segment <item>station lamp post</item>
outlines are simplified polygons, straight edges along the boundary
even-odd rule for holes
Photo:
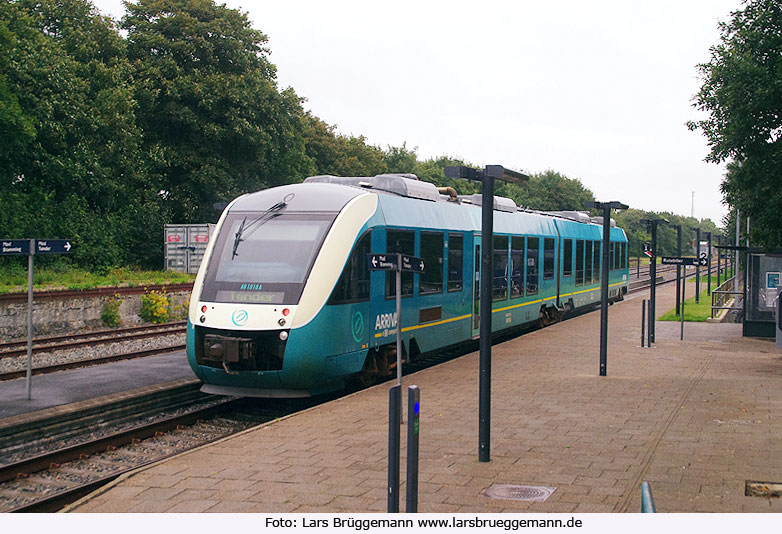
[[[479,462],[490,462],[490,429],[491,409],[490,405],[491,387],[491,374],[492,272],[492,265],[494,193],[494,181],[521,182],[530,180],[527,175],[507,169],[499,165],[487,165],[483,170],[462,166],[447,166],[444,171],[446,177],[479,181],[482,185],[481,261],[480,282],[480,339],[479,410]]]
[[[651,252],[650,271],[651,280],[650,289],[650,312],[649,323],[650,327],[649,338],[649,342],[653,343],[655,339],[656,295],[656,272],[657,250],[657,227],[660,223],[668,225],[669,221],[663,218],[658,218],[654,219],[641,219],[640,222],[647,224],[647,231],[651,233],[652,248]]]
[[[590,201],[585,204],[586,209],[595,209],[602,210],[603,227],[602,250],[601,298],[600,349],[600,359],[599,376],[606,376],[607,372],[607,350],[608,300],[610,267],[609,263],[610,233],[610,218],[612,210],[617,209],[627,210],[629,206],[617,201],[605,202]]]
[[[677,264],[676,268],[677,272],[676,287],[676,294],[675,313],[678,317],[679,313],[680,315],[681,285],[682,266]],[[682,257],[682,224],[672,224],[670,227],[677,230],[677,256]]]

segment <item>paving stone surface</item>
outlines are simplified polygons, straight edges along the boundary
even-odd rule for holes
[[[599,312],[587,314],[494,346],[492,366],[491,462],[478,463],[478,356],[477,352],[405,378],[421,388],[419,511],[426,512],[639,512],[641,481],[650,481],[658,512],[782,512],[782,500],[744,496],[746,480],[782,482],[782,355],[770,340],[742,339],[740,324],[685,324],[685,341],[679,341],[679,323],[658,323],[654,348],[640,348],[641,298],[633,297],[609,308],[608,377],[599,377]],[[377,386],[137,471],[68,508],[70,512],[386,512],[388,384]],[[545,503],[488,498],[484,493],[493,483],[557,487]],[[659,288],[657,309],[660,315],[673,306],[673,288]]]

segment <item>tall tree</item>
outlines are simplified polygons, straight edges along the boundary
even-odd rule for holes
[[[135,124],[134,106],[123,42],[110,20],[101,17],[87,0],[21,0],[14,2],[3,0],[0,4],[0,25],[11,46],[3,49],[0,77],[22,113],[16,133],[3,129],[3,141],[9,139],[14,150],[11,157],[0,157],[0,192],[4,200],[4,209],[0,214],[0,228],[8,228],[15,236],[72,237],[80,244],[75,255],[77,260],[95,266],[109,266],[126,260],[134,235],[127,228],[128,206],[139,201],[132,192],[140,190],[141,161],[137,156],[138,130]],[[130,237],[131,242],[122,244],[123,237]]]
[[[214,220],[213,202],[230,199],[242,193],[297,180],[313,168],[304,150],[303,123],[304,117],[300,100],[292,90],[279,91],[276,82],[276,68],[268,61],[267,37],[251,26],[246,14],[208,0],[141,0],[126,3],[128,14],[122,19],[122,28],[127,31],[128,53],[135,70],[140,123],[144,131],[144,145],[158,189],[174,222],[192,222]]]
[[[733,12],[731,21],[720,24],[720,43],[712,47],[710,62],[698,66],[703,85],[694,98],[694,107],[707,113],[707,118],[687,123],[690,130],[702,130],[711,148],[707,161],[731,163],[722,185],[724,200],[752,218],[753,242],[771,247],[782,247],[782,189],[779,178],[782,167],[782,4],[777,0],[745,0],[743,9]]]

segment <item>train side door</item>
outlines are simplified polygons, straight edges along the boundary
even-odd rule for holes
[[[479,335],[480,331],[480,277],[481,255],[481,247],[480,245],[481,239],[479,234],[475,234],[474,239],[474,257],[473,280],[473,295],[472,318],[472,336],[475,337]]]

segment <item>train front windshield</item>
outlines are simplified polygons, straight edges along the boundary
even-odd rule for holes
[[[269,215],[257,213],[230,213],[222,226],[207,270],[205,282],[201,297],[202,301],[260,304],[297,304],[315,258],[334,219],[337,214],[306,214],[284,213]]]

